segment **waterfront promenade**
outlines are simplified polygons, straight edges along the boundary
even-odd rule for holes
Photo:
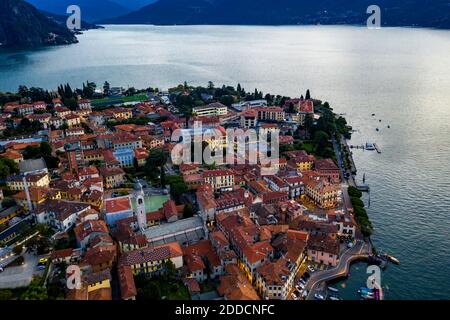
[[[334,268],[322,271],[318,271],[312,274],[306,285],[308,292],[307,300],[313,300],[315,293],[317,293],[320,288],[322,284],[334,279],[345,276],[348,274],[351,263],[354,261],[368,258],[368,257],[371,252],[371,248],[370,244],[365,242],[362,240],[357,240],[355,245],[351,248],[347,249],[341,256],[338,265]]]

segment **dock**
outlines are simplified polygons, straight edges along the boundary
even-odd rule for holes
[[[370,186],[367,184],[363,184],[359,185],[356,185],[356,187],[359,191],[364,192],[370,192]]]
[[[373,145],[376,151],[380,154],[381,152],[381,150],[379,146],[375,143]]]

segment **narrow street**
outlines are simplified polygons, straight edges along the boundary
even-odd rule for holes
[[[306,287],[309,291],[308,295],[307,300],[313,300],[315,294],[321,283],[343,276],[344,276],[348,273],[351,262],[360,259],[367,258],[370,252],[370,245],[361,240],[357,240],[356,244],[341,255],[339,262],[337,266],[331,269],[320,271],[313,273],[307,283]]]

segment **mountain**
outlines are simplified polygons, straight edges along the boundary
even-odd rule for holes
[[[155,24],[159,25],[190,24],[232,24],[255,25],[283,25],[306,24],[365,24],[368,17],[366,10],[368,6],[373,4],[373,0],[244,0],[161,0],[138,10],[119,17],[98,21],[103,24]],[[379,0],[375,3],[380,6],[382,26],[414,26],[444,28],[450,28],[450,7],[449,0]]]
[[[131,10],[136,8],[129,9],[120,3],[126,3],[126,0],[25,0],[39,9],[44,11],[63,16],[66,15],[67,8],[71,5],[78,5],[81,10],[81,18],[88,22],[116,17],[129,13]],[[137,0],[130,0],[127,2],[132,2]]]
[[[112,1],[127,8],[131,10],[137,10],[145,6],[153,3],[157,1],[158,0],[110,0]]]
[[[42,11],[40,12],[50,19],[62,26],[65,26],[67,21],[67,15],[58,15],[53,13]],[[103,28],[103,27],[84,21],[86,20],[81,20],[81,31],[93,29],[99,29]]]
[[[77,43],[78,41],[73,33],[65,27],[50,19],[30,4],[22,0],[0,0],[0,47],[38,47],[48,45],[56,45]]]

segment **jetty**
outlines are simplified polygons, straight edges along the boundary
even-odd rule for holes
[[[375,143],[374,142],[373,146],[378,153],[380,154],[381,152],[381,150],[379,146]]]

